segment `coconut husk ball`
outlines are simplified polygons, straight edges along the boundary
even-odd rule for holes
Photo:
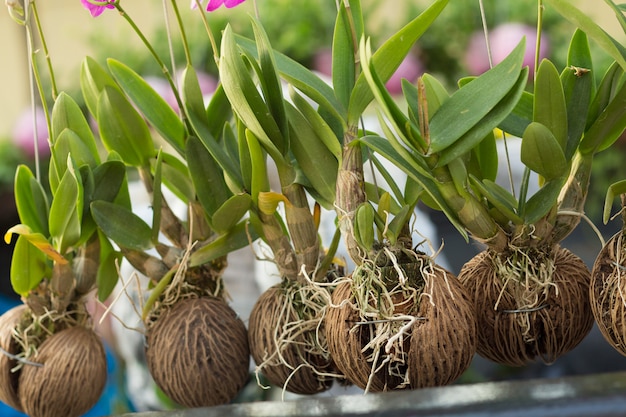
[[[362,352],[363,348],[369,343],[374,335],[374,325],[357,325],[365,320],[361,315],[356,305],[351,282],[343,282],[336,287],[332,295],[332,306],[328,310],[325,320],[326,337],[329,351],[336,366],[349,382],[361,388],[373,392],[378,392],[396,389],[402,385],[404,379],[391,373],[387,366],[383,366],[372,374],[372,362],[367,360],[372,352]],[[404,348],[407,352],[410,345],[407,338]],[[401,366],[401,372],[406,374],[406,366]]]
[[[417,262],[381,268],[381,279],[377,281],[387,287],[377,296],[370,295],[368,308],[359,305],[357,298],[362,296],[364,289],[377,287],[375,282],[362,281],[358,268],[353,275],[353,281],[339,284],[333,293],[332,299],[333,305],[327,312],[325,324],[329,350],[337,367],[350,382],[368,391],[385,391],[399,389],[443,385],[455,380],[468,366],[476,350],[476,324],[472,306],[456,277],[422,256]],[[401,268],[407,281],[401,286],[396,269]]]
[[[409,376],[412,389],[419,388],[448,385],[460,377],[462,373],[469,368],[477,348],[477,327],[475,314],[473,306],[464,288],[453,274],[437,267],[433,273],[425,277],[425,286],[417,315],[425,320],[418,320],[412,329],[409,359]]]
[[[18,396],[18,391],[19,371],[13,372],[13,368],[18,365],[16,360],[5,354],[0,354],[0,400],[6,404],[19,411],[23,411]],[[0,316],[0,346],[5,351],[11,355],[17,355],[21,350],[19,345],[13,337],[13,332],[18,326],[28,309],[26,305],[22,304],[12,308]]]
[[[324,347],[325,341],[318,338],[324,335],[320,330],[321,312],[308,311],[298,299],[300,295],[295,287],[300,284],[295,283],[290,285],[277,284],[264,292],[259,298],[251,311],[249,323],[249,339],[251,354],[257,366],[257,371],[262,373],[271,383],[293,393],[305,395],[323,392],[331,387],[333,380],[329,373],[332,367],[330,356]]]
[[[149,370],[157,385],[174,401],[186,407],[203,407],[228,403],[234,398],[248,381],[249,373],[249,352],[246,328],[241,320],[224,300],[213,297],[194,297],[177,300],[172,306],[165,308],[147,330],[146,339],[146,357]]]
[[[588,297],[590,278],[590,272],[582,260],[564,248],[556,247],[551,254],[539,251],[519,254],[519,258],[531,262],[520,268],[519,263],[511,261],[511,255],[494,253],[488,250],[480,253],[462,267],[459,278],[473,300],[478,322],[478,352],[481,356],[501,364],[512,366],[522,366],[539,358],[549,364],[579,344],[593,327],[593,317]]]
[[[590,298],[592,311],[599,328],[605,339],[622,355],[626,355],[626,268],[626,258],[625,241],[622,232],[619,232],[608,241],[597,256],[592,269],[591,275]]]
[[[37,349],[37,353],[29,360],[43,366],[24,365],[19,380],[18,394],[23,411],[31,417],[79,417],[94,406],[102,394],[107,378],[107,366],[105,352],[102,342],[92,329],[74,325],[51,335]]]

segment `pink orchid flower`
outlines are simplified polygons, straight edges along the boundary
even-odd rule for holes
[[[209,0],[208,5],[207,3],[206,9],[209,13],[217,9],[223,5],[227,8],[231,8],[236,6],[244,2],[246,0]],[[196,8],[197,5],[196,0],[191,0],[191,8]],[[204,1],[202,0],[199,2],[201,3]]]
[[[100,15],[106,9],[113,9],[115,8],[114,4],[116,0],[106,0],[109,4],[102,5],[98,5],[93,3],[88,0],[81,0],[81,2],[86,9],[91,13],[92,17],[96,17]],[[101,3],[105,3],[102,0]]]

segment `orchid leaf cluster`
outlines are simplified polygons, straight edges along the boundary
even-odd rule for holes
[[[594,154],[611,146],[625,128],[622,73],[617,63],[610,67],[599,86],[595,85],[591,72],[593,68],[586,34],[579,29],[571,40],[567,67],[560,73],[549,60],[542,61],[537,71],[533,92],[524,91],[528,74],[520,65],[523,45],[519,45],[503,62],[479,77],[461,80],[459,90],[449,96],[442,85],[426,74],[416,86],[405,83],[404,90],[407,112],[401,111],[384,88],[371,64],[371,55],[365,42],[361,47],[361,58],[368,81],[386,118],[380,120],[386,132],[384,136],[370,135],[361,139],[364,144],[387,158],[418,184],[426,202],[443,212],[464,236],[470,235],[500,250],[506,246],[514,236],[527,242],[530,235],[547,244],[557,243],[571,232],[581,217],[589,180],[591,160]],[[492,130],[497,127],[506,133],[522,138],[521,161],[527,168],[518,195],[496,184],[494,174],[498,163]],[[592,32],[615,51],[617,42],[608,42],[606,33],[589,20],[584,20],[585,27],[592,25]],[[530,196],[528,192],[531,171],[539,177],[540,189]],[[567,6],[569,15],[579,15],[569,10],[574,6]]]

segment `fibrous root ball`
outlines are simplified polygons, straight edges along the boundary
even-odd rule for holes
[[[345,374],[347,380],[367,391],[384,391],[407,388],[416,388],[445,385],[457,379],[469,366],[476,349],[476,323],[473,308],[464,290],[454,275],[438,266],[428,257],[418,255],[416,261],[378,268],[366,263],[356,269],[352,276],[352,281],[339,284],[333,293],[333,303],[327,314],[325,324],[329,350],[338,369]]]
[[[183,298],[160,311],[155,321],[148,326],[146,337],[146,357],[149,370],[158,386],[174,401],[186,407],[196,407],[211,406],[228,403],[235,397],[247,382],[249,375],[249,352],[246,328],[241,320],[223,299],[209,296]]]
[[[557,246],[551,249],[529,248],[499,253],[489,250],[479,253],[462,268],[459,279],[468,291],[475,307],[479,327],[478,353],[484,357],[501,364],[512,366],[522,366],[538,358],[549,364],[579,344],[592,328],[593,318],[588,297],[590,273],[583,261],[566,249]]]

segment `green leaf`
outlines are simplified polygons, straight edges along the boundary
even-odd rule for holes
[[[515,107],[511,112],[497,127],[503,131],[517,137],[521,137],[529,124],[532,122],[533,114],[534,97],[531,93],[524,91]]]
[[[527,81],[527,70],[525,67],[520,74],[517,82],[503,99],[498,103],[478,122],[453,143],[449,146],[441,151],[437,162],[437,166],[442,166],[447,164],[468,152],[486,138],[513,109],[521,96]],[[431,144],[435,138],[431,129]]]
[[[223,172],[218,164],[201,141],[194,137],[190,137],[187,142],[187,147],[186,152],[190,175],[199,201],[210,220],[216,211],[224,204],[231,195],[225,182]]]
[[[549,61],[544,58],[539,67],[535,79],[533,121],[539,123],[548,128],[564,152],[567,142],[567,111],[564,93],[559,74],[555,66]]]
[[[98,155],[94,155],[91,150],[79,136],[73,131],[66,127],[58,136],[51,151],[57,178],[62,178],[67,168],[67,161],[70,155],[75,164],[79,167],[84,165],[93,168],[100,164],[100,159]],[[58,184],[51,190],[55,192]]]
[[[448,0],[436,0],[422,13],[402,28],[386,41],[372,56],[372,61],[375,71],[384,83],[390,78],[407,55],[414,44],[422,35],[439,15],[448,3]],[[350,102],[347,119],[348,125],[356,125],[363,112],[374,97],[363,74],[358,77],[350,98]]]
[[[51,119],[52,130],[50,139],[54,146],[59,137],[67,128],[75,133],[86,150],[90,153],[91,159],[96,163],[100,162],[99,154],[93,132],[80,107],[68,94],[61,92],[54,103]],[[76,155],[72,157],[79,159]],[[65,161],[66,157],[61,159]]]
[[[232,117],[232,109],[223,88],[222,84],[219,84],[213,94],[206,110],[207,120],[206,124],[209,128],[212,136],[218,138],[222,133],[225,126]]]
[[[258,140],[251,131],[246,130],[245,137],[249,151],[252,171],[252,178],[250,194],[254,203],[258,205],[258,199],[259,193],[269,191],[270,189],[266,160],[266,156]]]
[[[562,188],[565,183],[567,176],[561,176],[545,183],[541,189],[536,193],[526,202],[524,212],[524,220],[526,224],[532,224],[537,222],[543,217],[557,204],[557,200]]]
[[[231,27],[227,26],[222,37],[220,67],[220,77],[224,90],[230,101],[234,112],[255,135],[267,150],[271,157],[277,161],[282,159],[286,148],[285,138],[283,138],[279,128],[272,116],[267,104],[258,90],[241,56],[241,52],[235,42]]]
[[[572,158],[579,144],[584,131],[589,111],[592,93],[595,88],[594,77],[592,66],[592,59],[586,34],[577,29],[570,43],[568,54],[568,67],[562,71],[561,78],[566,103],[567,113],[567,143],[565,155],[568,160]]]
[[[370,251],[372,249],[374,242],[374,222],[375,212],[373,207],[368,201],[360,204],[356,211],[354,219],[354,236],[356,240],[366,251]]]
[[[62,254],[70,247],[80,240],[81,236],[81,225],[83,210],[83,202],[82,185],[75,171],[69,167],[62,178],[56,193],[53,198],[50,209],[50,217],[49,232],[58,251]]]
[[[332,45],[332,80],[335,87],[335,94],[344,107],[348,107],[350,95],[356,79],[355,56],[355,49],[357,45],[353,44],[359,39],[357,38],[353,39],[350,22],[352,19],[351,11],[347,10],[344,3],[341,3],[336,18],[334,29]]]
[[[389,223],[387,236],[394,245],[395,243],[402,232],[403,227],[409,222],[410,218],[413,214],[414,210],[414,206],[410,205],[406,205],[402,207],[400,212],[395,215],[393,219]]]
[[[253,227],[248,227],[248,221],[244,220],[231,229],[226,233],[221,235],[207,244],[202,246],[191,255],[189,261],[191,267],[204,264],[235,251],[248,245],[258,239],[258,235]]]
[[[521,160],[526,166],[549,181],[565,174],[568,169],[568,164],[565,158],[564,151],[560,144],[549,129],[545,126],[536,122],[532,122],[527,128],[523,135],[521,149]]]
[[[141,251],[153,248],[151,228],[140,218],[128,209],[119,205],[104,201],[95,201],[91,203],[91,211],[94,219],[104,234],[121,247]]]
[[[424,74],[421,78],[424,84],[424,87],[428,110],[429,120],[434,115],[444,102],[448,99],[450,95],[441,82],[429,74]],[[416,93],[415,100],[418,97]]]
[[[188,168],[183,161],[182,161],[175,156],[162,151],[163,163],[161,168],[162,170],[162,183],[177,196],[182,202],[187,203],[194,200],[196,195],[190,174]]]
[[[209,119],[205,111],[201,92],[194,69],[190,66],[183,72],[182,84],[183,86],[182,91],[185,110],[189,118],[191,125],[201,141],[214,159],[224,171],[229,178],[242,188],[242,180],[240,171],[237,164],[231,159],[218,142],[213,134],[214,127],[209,125]]]
[[[498,170],[498,155],[495,135],[492,130],[472,151],[470,165],[468,168],[469,172],[484,180],[495,180]]]
[[[449,147],[478,123],[498,105],[501,101],[519,82],[523,58],[525,50],[525,42],[522,40],[511,53],[500,63],[457,91],[444,102],[430,120],[431,153],[437,153]]]
[[[552,7],[566,19],[586,33],[592,39],[624,69],[626,69],[626,50],[618,41],[613,38],[604,30],[586,13],[575,7],[570,1],[564,0],[545,0],[548,7]]]
[[[116,252],[110,242],[103,233],[98,232],[98,236],[100,241],[100,254],[97,275],[97,295],[99,300],[103,302],[111,295],[118,281],[118,272],[117,267],[123,258],[120,253]]]
[[[119,87],[109,73],[99,64],[92,58],[87,56],[81,64],[80,83],[83,96],[90,113],[97,118],[97,110],[100,93],[107,87],[118,89],[120,92]]]
[[[272,48],[267,35],[261,23],[253,17],[252,24],[255,38],[257,46],[259,65],[260,70],[257,74],[261,83],[261,88],[267,104],[269,111],[281,134],[284,142],[279,143],[272,137],[274,143],[284,155],[289,148],[288,123],[280,79],[277,70]]]
[[[108,69],[124,91],[148,121],[156,130],[179,154],[183,153],[186,130],[184,124],[168,103],[140,76],[129,67],[119,61],[112,59],[107,59]]]
[[[295,106],[309,122],[312,128],[321,141],[335,157],[339,161],[342,156],[342,148],[340,140],[335,134],[331,128],[318,112],[314,109],[312,105],[292,88],[290,88],[290,98]]]
[[[116,151],[126,164],[137,167],[146,165],[149,159],[156,153],[150,132],[146,123],[124,96],[116,89],[106,86],[99,97],[97,117],[101,139],[108,151]]]
[[[25,165],[19,165],[16,172],[14,191],[15,201],[19,217],[22,223],[28,225],[34,232],[48,235],[48,217],[49,207],[45,191],[30,169]]]
[[[480,181],[477,177],[471,176],[470,179],[472,183],[473,187],[477,188],[482,196],[488,200],[490,204],[491,204],[510,221],[516,224],[523,224],[523,219],[517,214],[516,210],[518,203],[514,196],[505,189],[493,181],[489,180]]]
[[[10,275],[11,283],[14,291],[21,296],[26,297],[30,291],[37,287],[44,277],[52,274],[47,262],[45,254],[29,243],[25,237],[19,236],[14,248],[11,262]]]
[[[579,148],[582,153],[594,152],[599,152],[608,148],[619,138],[626,128],[626,82],[622,84],[611,101],[588,129],[585,134],[580,144]]]
[[[607,224],[610,219],[611,209],[613,205],[613,201],[616,196],[626,193],[626,180],[622,180],[612,184],[608,187],[607,192],[605,198],[603,214],[603,223]]]
[[[252,206],[252,200],[249,194],[238,194],[231,197],[222,204],[222,206],[217,209],[213,215],[213,219],[214,229],[219,233],[226,232],[235,227],[235,226]]]
[[[298,167],[304,174],[316,192],[320,195],[322,199],[319,203],[326,208],[332,209],[335,196],[336,181],[338,169],[338,162],[336,158],[316,133],[313,127],[295,107],[289,105],[287,108],[290,126],[291,146],[291,150],[297,162]]]
[[[94,189],[93,195],[87,201],[88,205],[92,201],[101,200],[113,202],[118,195],[126,179],[126,169],[124,165],[121,161],[112,161],[107,161],[97,166],[93,169]]]

